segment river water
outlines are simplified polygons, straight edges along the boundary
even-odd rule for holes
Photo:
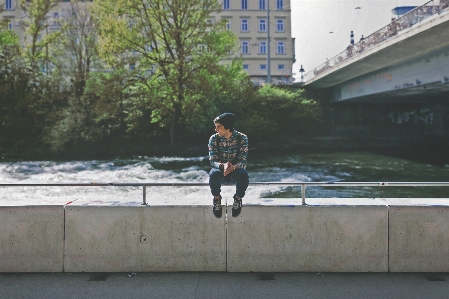
[[[248,168],[251,182],[449,182],[449,162],[444,153],[439,158],[425,150],[386,150],[380,151],[329,151],[264,154],[249,155]],[[103,160],[69,161],[4,161],[0,163],[0,183],[43,183],[47,184],[76,183],[150,183],[154,182],[173,183],[191,182],[196,183],[208,183],[209,164],[206,156],[198,157],[154,157],[134,156],[136,157]],[[142,201],[142,187],[92,187],[0,187],[0,205],[25,205],[74,203],[84,205],[140,205]],[[325,198],[449,198],[449,187],[307,187],[306,197]],[[147,187],[147,202],[152,205],[178,204],[183,205],[197,205],[210,204],[211,198],[208,186],[184,187]],[[284,198],[301,198],[300,187],[263,186],[249,186],[245,199],[247,203],[281,203]],[[224,186],[222,196],[232,198],[234,186]]]

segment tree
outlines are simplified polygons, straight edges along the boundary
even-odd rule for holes
[[[152,97],[149,103],[153,111],[152,122],[157,122],[160,126],[169,127],[170,139],[173,144],[176,138],[176,127],[181,119],[185,121],[190,105],[200,105],[207,99],[203,96],[212,88],[207,85],[209,77],[215,75],[220,67],[220,60],[228,56],[235,45],[236,38],[231,31],[226,30],[224,21],[211,21],[211,14],[219,10],[219,6],[217,0],[153,0],[149,1],[135,0],[99,0],[94,2],[94,9],[99,21],[100,31],[99,47],[100,55],[111,65],[116,64],[117,57],[128,56],[131,62],[136,61],[141,73],[139,78],[141,83],[146,86],[150,94],[158,94]]]
[[[111,72],[104,73],[103,63],[98,55],[97,44],[98,39],[96,25],[89,10],[92,3],[74,0],[62,10],[58,23],[61,32],[59,42],[50,47],[51,62],[56,67],[52,77],[59,79],[59,83],[62,89],[67,94],[65,102],[59,109],[59,116],[54,124],[46,133],[45,142],[51,145],[52,149],[57,151],[65,149],[70,146],[74,148],[82,144],[88,143],[93,144],[107,137],[114,125],[110,122],[105,125],[109,126],[106,130],[101,119],[105,118],[109,120],[114,118],[114,114],[106,116],[110,110],[98,111],[99,102],[106,96],[109,102],[115,100],[109,89],[105,91],[104,87],[111,88],[115,91],[114,84],[115,80],[108,76]]]
[[[2,18],[4,19],[0,19],[0,47],[9,46],[18,46],[19,44],[19,38],[17,34],[12,30],[8,28],[8,26],[11,21],[11,20],[7,18]],[[4,6],[0,6],[0,14],[4,12],[5,10]]]
[[[59,23],[61,30],[59,42],[52,47],[51,52],[52,61],[58,71],[60,76],[64,78],[70,78],[72,91],[76,98],[80,98],[84,93],[86,87],[86,83],[92,70],[98,71],[101,67],[100,59],[98,55],[97,44],[98,40],[96,26],[89,12],[90,2],[80,2],[77,0],[72,0],[69,7],[62,11]]]
[[[19,40],[18,36],[14,31],[10,30],[1,30],[0,28],[0,47],[7,46],[15,45],[18,46],[19,44],[18,40]]]
[[[234,100],[232,106],[236,108],[236,113],[244,117],[237,118],[236,127],[243,127],[252,140],[262,141],[263,140],[289,140],[294,136],[305,135],[313,133],[319,123],[319,108],[317,103],[313,100],[305,99],[302,94],[302,89],[295,92],[287,89],[280,88],[267,84],[253,93],[248,93],[245,101]]]
[[[23,20],[22,24],[25,29],[25,41],[26,49],[25,54],[32,64],[42,60],[47,61],[48,59],[48,46],[54,42],[60,35],[59,31],[49,33],[48,28],[49,24],[48,19],[49,12],[59,4],[59,0],[32,0],[34,1],[19,0],[19,4],[26,16]]]
[[[50,78],[44,74],[37,68],[30,67],[25,59],[20,56],[20,52],[18,47],[10,46],[3,46],[0,56],[0,144],[12,148],[23,148],[33,146],[38,142],[41,136],[42,130],[46,123],[51,120],[47,113],[48,108],[52,105],[51,100],[59,96],[54,96],[54,92],[47,87],[51,85]]]

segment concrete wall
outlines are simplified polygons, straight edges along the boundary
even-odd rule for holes
[[[345,272],[388,272],[388,207],[382,206],[245,206],[243,217],[229,218],[228,237],[228,271],[233,272]]]
[[[416,206],[410,205],[357,205],[275,206],[247,205],[243,207],[242,215],[236,218],[229,217],[226,226],[226,218],[216,219],[213,215],[210,206],[44,206],[0,207],[0,222],[2,226],[0,233],[0,272],[168,272],[172,271],[293,272],[449,272],[449,206]]]
[[[372,72],[344,82],[336,89],[335,100],[340,101],[367,96],[367,95],[380,94],[388,92],[393,92],[398,95],[417,94],[428,94],[431,88],[436,89],[436,86],[430,86],[426,89],[426,85],[431,84],[436,85],[440,84],[442,90],[446,89],[442,85],[447,83],[447,78],[449,78],[449,58],[447,55],[449,47],[446,47],[435,52],[429,53],[422,57],[418,57],[408,61]],[[413,92],[410,91],[414,87]],[[399,92],[401,90],[405,91]]]
[[[390,213],[389,229],[390,233],[390,266],[389,270],[392,272],[449,272],[449,206],[390,206]]]
[[[180,206],[172,207],[160,206],[144,207],[115,207],[74,206],[66,208],[66,227],[65,272],[112,272],[135,271],[143,272],[188,271],[226,271],[226,243],[225,218],[215,219],[210,206]]]
[[[1,226],[0,233],[0,272],[63,272],[64,218],[63,206],[9,206],[7,207],[0,207],[0,222]]]

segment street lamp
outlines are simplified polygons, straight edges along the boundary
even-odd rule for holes
[[[267,1],[267,44],[267,83],[270,84],[271,84],[271,49],[270,28],[270,10],[269,5],[270,1]]]
[[[301,82],[303,82],[303,74],[305,71],[303,68],[302,64],[301,67],[299,71],[301,74]]]

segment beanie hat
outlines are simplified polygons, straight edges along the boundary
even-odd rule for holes
[[[214,123],[218,123],[222,124],[225,128],[229,129],[233,129],[234,123],[236,118],[234,114],[230,113],[223,113],[214,119]]]

